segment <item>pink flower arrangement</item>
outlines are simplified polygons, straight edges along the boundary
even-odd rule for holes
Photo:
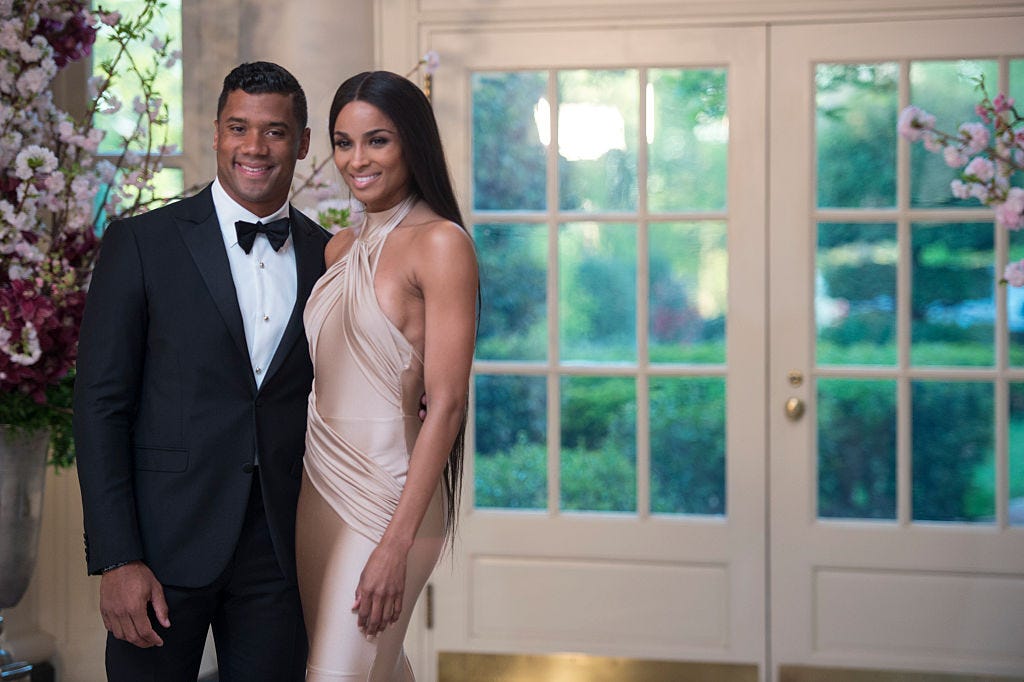
[[[166,129],[166,110],[153,87],[157,69],[175,57],[165,46],[144,45],[153,63],[151,67],[132,50],[151,33],[148,27],[158,7],[158,0],[148,0],[137,18],[124,19],[116,12],[92,11],[88,0],[0,0],[0,341],[0,422],[29,430],[51,428],[55,462],[70,464],[69,397],[77,351],[78,334],[89,277],[98,247],[98,232],[105,219],[141,212],[153,198],[152,181],[170,147],[153,138]],[[56,106],[50,86],[59,69],[90,54],[99,33],[117,45],[117,57],[99,66],[101,75],[90,80],[90,99],[84,117],[77,119]],[[136,131],[121,140],[122,153],[107,161],[97,151],[104,134],[96,119],[121,107],[110,91],[115,79],[133,77],[141,94]]]
[[[948,166],[960,169],[960,177],[951,182],[951,193],[958,198],[965,199],[972,197],[993,208],[997,224],[1011,230],[1024,229],[1024,189],[1010,185],[1015,172],[1024,170],[1024,120],[1016,109],[1014,100],[1001,92],[991,100],[982,79],[978,79],[978,88],[982,94],[982,100],[974,109],[980,121],[962,123],[954,134],[937,130],[935,116],[915,106],[907,106],[898,118],[898,133],[911,142],[921,142],[929,151],[942,154]],[[1017,287],[1024,286],[1024,260],[1008,264],[1001,281]]]

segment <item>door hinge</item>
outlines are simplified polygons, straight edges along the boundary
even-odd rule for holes
[[[428,630],[432,630],[434,625],[434,592],[432,583],[426,586],[426,627]]]

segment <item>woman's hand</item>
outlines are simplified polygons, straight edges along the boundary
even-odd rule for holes
[[[381,543],[371,554],[361,574],[352,608],[352,612],[358,612],[358,627],[367,636],[376,636],[390,625],[398,621],[402,611],[407,562],[407,552],[397,547]]]

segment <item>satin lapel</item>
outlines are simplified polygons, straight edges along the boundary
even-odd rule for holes
[[[314,285],[324,270],[324,249],[327,239],[320,228],[291,208],[292,239],[295,250],[297,275],[296,301],[282,338],[260,387],[266,386],[284,361],[297,341],[305,342],[303,315],[306,302]]]
[[[245,338],[242,318],[219,223],[208,190],[181,203],[191,202],[192,212],[178,216],[176,220],[180,232],[239,351],[248,359],[249,353]],[[205,210],[204,199],[208,205],[209,211]]]

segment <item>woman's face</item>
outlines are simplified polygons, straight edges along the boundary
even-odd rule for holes
[[[339,113],[333,127],[334,162],[355,198],[364,204],[368,212],[379,212],[395,206],[410,193],[410,175],[403,156],[401,143],[395,124],[375,106],[361,101],[353,101],[344,106]]]

